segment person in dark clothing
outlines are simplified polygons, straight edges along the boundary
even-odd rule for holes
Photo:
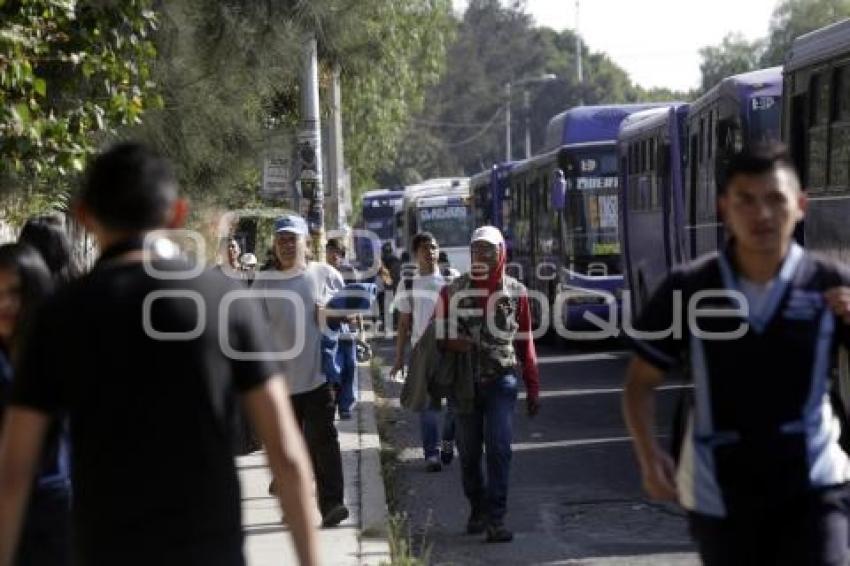
[[[68,442],[61,422],[55,422],[48,432],[38,469],[37,476],[27,509],[20,542],[14,563],[18,566],[61,566],[70,564],[70,505],[71,501]],[[40,253],[28,245],[19,243],[0,246],[0,417],[9,403],[14,374],[13,370],[36,311],[54,288],[53,278]]]
[[[726,247],[677,269],[660,285],[634,325],[631,339],[635,352],[627,372],[622,406],[634,443],[645,490],[655,499],[677,499],[686,511],[702,562],[708,566],[779,565],[845,565],[849,560],[846,506],[850,460],[839,444],[841,426],[833,411],[829,394],[834,352],[838,345],[850,346],[850,326],[833,314],[846,312],[847,302],[838,297],[850,284],[850,271],[837,263],[809,254],[793,240],[794,227],[804,216],[807,200],[790,159],[781,146],[765,146],[733,155],[718,185],[718,208],[730,239]],[[686,415],[678,466],[653,435],[655,389],[673,367],[687,370],[695,387]],[[688,327],[683,325],[682,309],[687,308]]]
[[[18,238],[18,242],[30,245],[40,253],[55,281],[60,286],[79,276],[82,272],[73,257],[71,244],[59,218],[51,215],[43,215],[28,219],[24,225]]]
[[[89,565],[244,566],[239,483],[231,451],[230,413],[235,403],[242,402],[265,446],[273,473],[283,487],[279,501],[286,512],[301,564],[318,564],[316,532],[311,522],[310,463],[287,398],[288,392],[276,363],[254,360],[253,353],[273,353],[262,316],[253,301],[232,301],[225,317],[219,317],[219,306],[242,290],[241,285],[214,271],[201,269],[181,259],[176,246],[164,238],[144,243],[154,230],[182,227],[188,211],[187,202],[178,197],[176,180],[169,164],[138,143],[120,143],[94,160],[75,205],[76,215],[98,243],[101,254],[92,272],[66,285],[43,305],[21,353],[0,441],[0,566],[10,566],[37,461],[52,421],[67,414],[72,440],[73,532],[73,561]]]

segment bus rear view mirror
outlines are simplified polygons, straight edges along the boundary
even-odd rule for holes
[[[563,210],[565,208],[566,200],[566,182],[563,171],[560,169],[556,169],[553,174],[552,182],[550,190],[551,203],[552,209],[559,211]]]

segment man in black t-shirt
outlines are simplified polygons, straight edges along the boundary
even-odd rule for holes
[[[646,491],[655,499],[677,499],[685,509],[702,560],[705,565],[845,565],[848,560],[847,482],[850,478],[850,461],[839,445],[841,426],[829,398],[835,347],[850,344],[847,325],[836,314],[845,314],[847,303],[835,290],[850,285],[850,271],[811,254],[792,241],[795,225],[802,219],[807,202],[794,170],[782,146],[770,146],[732,156],[719,191],[718,205],[730,240],[727,248],[674,271],[653,296],[630,332],[636,355],[628,368],[623,407],[634,442]],[[653,392],[670,368],[686,366],[695,388],[688,407],[677,466],[653,436]]]
[[[187,213],[186,202],[177,197],[176,184],[169,165],[138,144],[120,144],[96,159],[78,201],[78,217],[96,239],[102,254],[92,272],[62,289],[39,315],[22,357],[0,444],[0,566],[9,566],[40,445],[52,419],[66,414],[70,422],[72,449],[74,562],[89,565],[243,566],[239,483],[231,451],[232,420],[236,403],[241,401],[265,446],[273,473],[281,487],[280,497],[302,565],[318,563],[315,529],[311,522],[311,467],[288,400],[288,392],[275,362],[256,360],[271,353],[266,327],[254,301],[237,298],[242,285],[213,270],[194,271],[194,266],[176,258],[179,254],[167,240],[153,238],[152,229],[181,227]]]

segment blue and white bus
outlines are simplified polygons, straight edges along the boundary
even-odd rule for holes
[[[469,183],[474,224],[475,226],[492,225],[500,229],[504,235],[509,252],[512,247],[512,235],[510,231],[511,204],[510,185],[510,175],[514,162],[502,162],[493,165],[492,169],[483,171],[471,177]]]
[[[687,258],[692,259],[722,246],[725,238],[717,215],[716,200],[717,195],[715,172],[722,169],[728,156],[750,144],[771,140],[778,141],[780,137],[782,89],[782,67],[774,67],[725,78],[690,105],[686,124],[687,136],[685,220]]]
[[[683,262],[685,258],[684,218],[685,214],[684,194],[685,138],[685,126],[689,105],[684,103],[673,103],[669,106],[635,113],[623,121],[618,138],[620,181],[620,235],[626,285],[630,292],[630,306],[633,317],[640,312],[657,286],[671,270],[673,266]]]
[[[394,253],[396,253],[395,238],[395,214],[400,209],[403,197],[403,186],[391,189],[381,189],[368,191],[362,195],[362,229],[374,233],[382,246],[388,242],[393,246]],[[364,265],[371,265],[373,260],[373,243],[364,238],[356,238],[355,247],[359,260]]]

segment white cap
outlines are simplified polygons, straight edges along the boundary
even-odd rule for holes
[[[499,229],[493,226],[482,226],[475,230],[472,235],[471,242],[480,241],[485,241],[497,246],[502,246],[505,242],[502,234]]]
[[[240,259],[240,263],[244,266],[256,266],[257,262],[257,259],[254,253],[244,253]]]

